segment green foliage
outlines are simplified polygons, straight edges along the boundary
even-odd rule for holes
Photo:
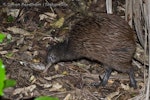
[[[58,98],[54,97],[45,96],[41,96],[35,99],[36,100],[60,100]]]
[[[1,59],[0,62],[0,96],[3,96],[3,91],[5,88],[15,86],[16,82],[15,80],[7,80],[6,77],[5,68],[3,63]]]
[[[16,81],[14,80],[8,79],[4,81],[4,89],[10,87],[12,87],[16,85]]]
[[[14,21],[14,17],[10,15],[10,16],[7,17],[7,22],[13,22]]]
[[[4,95],[3,94],[4,81],[6,80],[5,69],[4,65],[3,64],[2,60],[0,60],[0,96]]]
[[[5,34],[1,33],[0,34],[0,43],[2,43],[6,36]]]

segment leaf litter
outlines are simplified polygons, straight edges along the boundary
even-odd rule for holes
[[[136,90],[134,90],[128,86],[129,81],[128,76],[121,73],[114,73],[110,78],[107,85],[104,87],[95,88],[89,84],[95,81],[99,81],[98,77],[99,75],[103,76],[102,74],[104,71],[103,67],[99,67],[102,65],[85,60],[76,61],[72,62],[61,62],[51,67],[45,72],[43,74],[43,70],[45,70],[47,65],[45,61],[47,49],[48,46],[56,42],[55,38],[53,36],[53,31],[49,30],[56,30],[61,28],[65,22],[65,16],[61,16],[70,13],[70,8],[68,8],[64,11],[57,8],[58,14],[48,13],[48,10],[41,10],[45,12],[40,12],[39,15],[35,14],[30,14],[34,11],[38,11],[35,8],[30,11],[24,9],[23,11],[24,15],[19,18],[18,20],[21,24],[14,23],[14,26],[10,25],[4,21],[3,25],[1,24],[6,32],[12,36],[11,41],[6,40],[4,41],[5,45],[0,49],[0,56],[3,60],[6,67],[7,73],[7,77],[11,79],[15,79],[17,81],[17,85],[12,88],[8,88],[12,91],[5,91],[5,98],[14,99],[20,99],[18,98],[24,99],[41,96],[41,95],[54,96],[60,98],[60,100],[115,100],[113,99],[124,100],[134,98],[140,94],[140,90],[144,87],[143,84],[143,78],[142,69],[135,70],[135,74],[138,74],[137,80],[139,84],[139,88]],[[140,52],[138,56],[141,56],[143,53],[140,48]],[[71,25],[75,19],[68,24]],[[11,56],[7,56],[8,54],[12,54]],[[4,27],[4,24],[6,24],[7,27]],[[59,16],[57,20],[57,15]],[[34,21],[34,25],[32,24]]]

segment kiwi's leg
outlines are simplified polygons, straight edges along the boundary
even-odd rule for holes
[[[96,87],[102,86],[105,86],[106,85],[111,74],[112,70],[111,68],[107,68],[105,71],[105,73],[103,79],[101,79],[100,75],[99,78],[101,82],[97,82],[91,84]]]
[[[130,82],[130,86],[136,89],[137,88],[136,81],[134,77],[134,73],[132,68],[129,73]]]
[[[102,80],[100,78],[101,82],[100,85],[105,86],[106,85],[111,74],[112,70],[113,69],[109,68],[105,70],[105,72],[104,76]]]

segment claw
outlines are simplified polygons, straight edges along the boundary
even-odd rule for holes
[[[111,74],[112,70],[112,69],[109,68],[108,70],[107,68],[104,76],[101,82],[101,85],[104,86],[106,85]]]

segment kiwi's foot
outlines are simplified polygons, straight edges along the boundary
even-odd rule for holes
[[[136,81],[134,77],[134,73],[132,69],[129,73],[130,82],[129,86],[130,85],[131,88],[132,86],[135,90],[137,87]]]
[[[95,86],[97,88],[103,84],[101,84],[102,80],[102,79],[99,75],[99,78],[100,82],[95,82],[91,83],[91,86]]]
[[[107,83],[112,71],[113,70],[109,68],[108,70],[107,68],[104,76],[103,79],[99,76],[99,78],[100,82],[95,82],[90,85],[94,86],[98,88],[100,86],[105,86]]]

